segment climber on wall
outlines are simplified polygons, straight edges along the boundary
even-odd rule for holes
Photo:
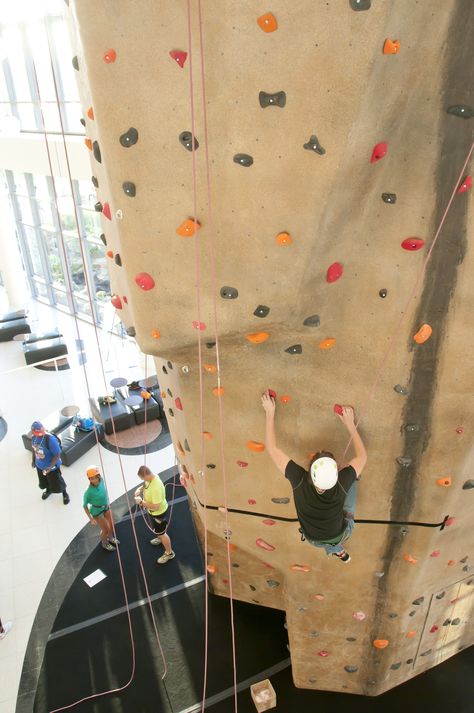
[[[338,416],[349,432],[356,454],[349,464],[338,472],[337,464],[332,453],[321,451],[315,454],[310,462],[308,470],[298,465],[279,449],[276,443],[274,424],[275,410],[275,400],[267,390],[262,396],[262,405],[266,414],[265,443],[269,454],[277,468],[290,482],[292,486],[295,506],[300,524],[302,537],[314,546],[324,548],[328,556],[333,555],[346,564],[351,558],[343,545],[352,534],[354,527],[354,516],[357,484],[367,460],[366,449],[354,423],[354,409],[350,406],[341,406]]]

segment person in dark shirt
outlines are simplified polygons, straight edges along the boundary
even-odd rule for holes
[[[262,405],[266,414],[265,444],[269,454],[277,468],[291,482],[297,515],[301,526],[300,533],[312,546],[324,548],[328,556],[334,555],[347,564],[351,558],[343,545],[352,534],[354,527],[354,516],[357,484],[367,460],[366,449],[354,423],[354,409],[350,406],[342,406],[342,414],[337,414],[348,430],[356,454],[346,467],[339,471],[332,452],[319,451],[312,459],[307,470],[297,464],[277,447],[274,424],[275,412],[275,401],[267,391],[262,396]]]

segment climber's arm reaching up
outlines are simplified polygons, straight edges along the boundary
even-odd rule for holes
[[[267,391],[261,396],[262,405],[265,411],[266,416],[265,435],[265,444],[268,452],[275,465],[284,476],[285,474],[286,467],[290,459],[286,454],[277,447],[276,441],[274,424],[275,410],[275,400],[271,397]]]

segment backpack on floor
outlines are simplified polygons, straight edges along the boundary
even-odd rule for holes
[[[45,436],[45,442],[46,446],[48,449],[49,450],[50,439],[51,437],[56,438],[58,442],[60,447],[62,448],[62,443],[60,438],[58,435],[49,433],[46,433]]]

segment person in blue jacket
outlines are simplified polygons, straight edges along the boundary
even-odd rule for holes
[[[53,434],[47,433],[42,423],[38,421],[34,421],[31,426],[32,436],[32,467],[36,467],[38,476],[39,486],[43,490],[42,499],[45,500],[53,493],[62,493],[63,498],[63,502],[66,506],[70,502],[70,498],[67,492],[67,487],[61,471],[61,446],[57,437]]]

